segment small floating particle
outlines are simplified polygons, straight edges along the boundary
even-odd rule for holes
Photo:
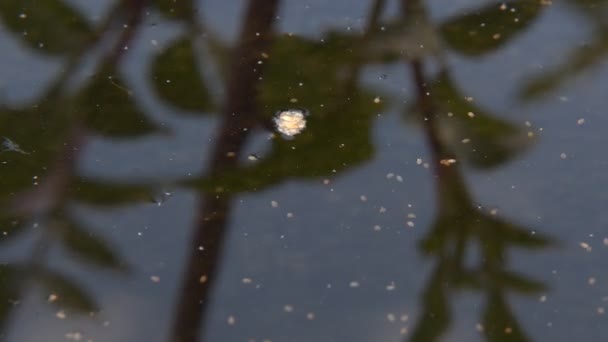
[[[461,140],[461,143],[466,144],[470,142],[472,140],[468,138],[465,138]]]
[[[408,328],[406,327],[402,327],[400,330],[400,334],[402,335],[406,335],[408,332]]]
[[[227,157],[232,158],[236,156],[236,153],[231,151],[229,152],[227,152],[226,155]]]
[[[483,332],[484,330],[484,326],[482,324],[478,323],[477,323],[475,327],[475,329],[479,332]]]
[[[413,221],[407,221],[407,226],[411,228],[413,228],[415,225]]]
[[[230,325],[234,325],[236,324],[236,320],[235,316],[230,315],[227,319],[227,323]]]
[[[279,204],[277,201],[273,200],[270,203],[272,208],[276,208],[280,205]]]
[[[608,238],[604,238],[603,240],[603,244],[606,246],[608,246]]]
[[[379,213],[385,213],[387,210],[385,207],[381,206],[379,210]]]
[[[253,154],[252,154],[248,156],[248,160],[253,161],[258,161],[259,159],[259,157],[257,155]]]
[[[388,313],[386,317],[389,322],[395,322],[396,320],[396,316],[392,313]]]
[[[309,312],[308,314],[307,312],[306,318],[309,320],[314,320],[315,318],[315,314],[313,312]]]
[[[495,208],[490,210],[490,214],[494,216],[498,214],[498,209]]]
[[[381,226],[379,225],[374,225],[373,228],[374,231],[379,231],[381,230]]]
[[[504,332],[506,334],[511,334],[513,331],[514,330],[510,327],[505,327]]]
[[[53,303],[51,302],[55,302],[58,298],[58,295],[54,294],[50,294],[47,299],[47,301]]]
[[[294,311],[294,307],[291,305],[284,305],[283,310],[288,313],[290,313]]]
[[[606,312],[605,311],[604,307],[598,307],[596,311],[597,311],[598,314],[602,315]]]
[[[393,282],[389,283],[386,287],[386,290],[389,291],[394,291],[396,288],[396,284]]]
[[[70,340],[79,341],[82,339],[82,334],[79,332],[69,332],[65,334],[66,339]]]
[[[473,118],[475,117],[475,113],[473,112],[468,112],[467,115],[469,118]]]
[[[566,159],[567,158],[567,154],[565,153],[561,153],[560,156],[561,159]]]
[[[245,284],[251,284],[253,280],[250,278],[246,277],[242,279],[242,283]]]
[[[203,284],[203,283],[207,282],[208,278],[207,275],[201,275],[199,278],[199,283]]]
[[[395,174],[391,172],[392,173],[387,173],[386,178],[388,179],[392,179],[395,175]]]
[[[588,252],[591,252],[592,251],[592,247],[587,243],[585,242],[581,242],[580,241],[579,246],[584,249]]]
[[[375,97],[373,101],[376,105],[377,104],[381,103],[381,98],[379,97]]]
[[[349,287],[354,288],[358,288],[360,285],[360,283],[356,281],[352,281],[349,283]]]
[[[67,317],[65,312],[62,310],[58,311],[55,315],[57,318],[61,319],[65,319]]]
[[[416,164],[419,165],[421,165],[423,161],[422,160],[421,158],[417,158],[416,160]]]
[[[290,212],[289,211],[286,215],[287,218],[293,218],[294,216],[294,214]]]
[[[581,118],[577,120],[577,124],[579,125],[583,125],[585,123],[585,119],[583,118]]]
[[[595,285],[596,281],[596,279],[597,278],[592,277],[588,278],[588,284],[591,286]]]
[[[366,202],[368,200],[366,196],[365,195],[361,195],[360,198],[360,199],[362,202]]]
[[[150,277],[150,280],[155,283],[161,282],[160,281],[160,277],[155,275],[154,275]]]
[[[402,183],[403,181],[403,177],[400,175],[396,175],[396,179],[397,181]]]
[[[456,163],[457,161],[454,159],[442,159],[441,161],[440,159],[440,164],[444,166],[451,166],[451,165]]]
[[[409,316],[407,314],[403,314],[402,316],[401,314],[400,321],[405,322],[409,320]]]
[[[545,295],[543,295],[539,297],[539,301],[542,302],[546,302],[547,298],[547,296]]]

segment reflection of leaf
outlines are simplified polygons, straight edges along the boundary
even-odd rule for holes
[[[92,32],[88,24],[78,12],[61,0],[46,0],[42,1],[32,0],[2,0],[0,4],[0,17],[9,30],[17,37],[38,52],[56,54],[65,54],[80,48],[85,41],[91,36]]]
[[[157,57],[153,65],[152,70],[153,83],[157,91],[161,97],[175,107],[194,113],[200,114],[213,109],[210,95],[205,85],[202,81],[195,58],[196,54],[191,39],[183,38],[177,40]]]
[[[488,217],[484,215],[483,221],[486,222],[485,233],[488,239],[493,238],[498,239],[507,244],[515,246],[531,248],[539,248],[548,246],[554,244],[554,241],[550,238],[544,235],[502,220],[498,218]]]
[[[153,0],[160,12],[168,18],[177,18],[182,19],[190,17],[196,13],[193,2],[192,0]]]
[[[153,198],[152,193],[149,186],[141,185],[136,185],[98,181],[91,179],[78,179],[73,182],[70,188],[71,191],[70,198],[88,204],[99,206],[113,206],[138,203],[147,202],[151,202]]]
[[[97,311],[97,305],[89,295],[77,284],[65,276],[58,273],[47,270],[37,269],[34,274],[39,283],[45,287],[49,293],[47,295],[54,294],[59,298],[54,303],[60,306],[85,314]]]
[[[442,24],[440,29],[444,39],[451,48],[466,55],[476,56],[495,50],[522,32],[531,24],[541,11],[540,1],[524,0],[507,1],[502,4],[497,3],[491,4],[467,14],[453,18]]]
[[[140,111],[135,102],[131,91],[127,89],[123,81],[118,77],[116,73],[105,67],[80,94],[80,107],[76,109],[77,113],[84,116],[84,121],[87,127],[99,134],[110,137],[119,138],[127,138],[154,133],[159,129],[147,116]]]
[[[99,266],[116,269],[125,269],[126,265],[112,250],[111,248],[103,238],[87,232],[75,222],[67,222],[63,227],[62,234],[64,244],[69,251],[74,254],[80,259]]]
[[[444,72],[433,85],[431,93],[437,107],[440,139],[450,148],[474,167],[483,168],[488,168],[500,165],[509,160],[529,146],[532,140],[528,136],[523,128],[486,112],[464,98],[446,74]]]
[[[528,100],[535,98],[554,90],[563,85],[569,80],[584,71],[604,60],[608,54],[608,36],[602,39],[580,48],[573,52],[566,60],[563,64],[548,70],[536,77],[532,78],[529,82],[525,84],[521,93],[521,97]]]
[[[516,319],[510,311],[503,295],[499,293],[491,293],[487,298],[486,307],[483,314],[484,333],[488,341],[505,342],[523,342],[528,340]]]
[[[447,330],[450,324],[451,319],[448,304],[449,300],[447,290],[448,292],[446,274],[447,270],[444,264],[440,264],[436,269],[424,292],[423,297],[424,311],[419,321],[413,330],[411,337],[411,341],[419,342],[430,341],[437,341]]]
[[[19,302],[19,285],[21,276],[19,271],[13,267],[5,264],[0,264],[0,331],[5,331],[5,327],[9,318],[15,302]]]
[[[0,202],[8,200],[16,193],[20,192],[32,186],[35,179],[42,179],[52,163],[64,149],[64,144],[67,138],[70,122],[70,116],[64,112],[54,109],[61,107],[56,104],[42,102],[38,105],[22,109],[0,109],[0,138],[7,137],[19,145],[27,154],[8,151],[0,151],[0,159],[2,163],[2,175],[0,179]]]
[[[372,31],[369,38],[362,47],[364,58],[367,61],[388,63],[393,62],[420,59],[436,54],[439,48],[439,40],[434,26],[425,18],[413,18],[406,20],[401,19],[395,22],[384,25],[382,30],[376,30]]]
[[[348,74],[348,68],[355,58],[340,40],[333,44],[328,41],[339,37],[331,37],[324,43],[311,42],[297,37],[284,37],[275,42],[274,48],[269,54],[266,72],[260,87],[260,107],[269,119],[277,109],[300,106],[310,110],[306,129],[292,140],[274,139],[269,153],[254,164],[234,170],[227,170],[213,178],[206,178],[195,185],[210,190],[220,187],[229,192],[250,191],[279,183],[287,178],[327,176],[358,165],[372,157],[373,147],[371,143],[371,123],[374,116],[383,106],[373,102],[374,95],[365,93],[356,87],[356,75]]]
[[[540,292],[546,291],[546,286],[542,283],[528,278],[522,275],[510,272],[505,271],[498,273],[496,281],[500,284],[505,287],[516,291],[520,293],[532,294],[536,294]]]
[[[20,218],[8,216],[0,217],[0,243],[7,241],[17,236],[21,233],[27,229],[24,224],[25,222]]]

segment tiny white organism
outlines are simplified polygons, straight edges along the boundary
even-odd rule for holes
[[[274,122],[277,130],[286,138],[290,138],[302,132],[303,129],[306,128],[306,117],[308,114],[306,111],[298,109],[289,109],[287,110],[282,110],[277,113],[274,118]]]

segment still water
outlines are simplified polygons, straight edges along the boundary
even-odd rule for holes
[[[608,0],[441,1],[437,0],[223,0],[1,0],[0,13],[0,341],[537,341],[608,340],[608,214],[607,99],[608,81]]]

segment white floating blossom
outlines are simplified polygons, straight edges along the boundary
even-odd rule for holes
[[[292,137],[300,133],[306,126],[306,114],[304,111],[296,109],[291,109],[278,112],[274,119],[274,122],[278,131],[286,137]]]

